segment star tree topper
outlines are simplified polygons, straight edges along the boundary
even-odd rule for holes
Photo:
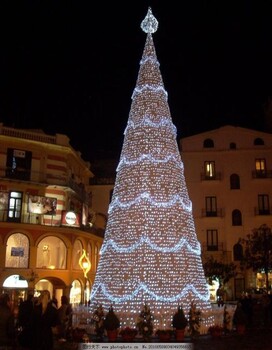
[[[141,29],[146,33],[152,33],[156,32],[158,27],[158,23],[157,19],[153,16],[152,11],[150,6],[148,9],[148,11],[146,16],[144,19],[141,24]]]

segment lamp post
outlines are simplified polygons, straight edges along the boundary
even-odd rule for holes
[[[79,259],[79,264],[84,274],[84,280],[85,278],[84,287],[84,304],[88,303],[87,302],[87,285],[88,275],[87,275],[91,268],[91,263],[87,254],[86,253],[85,249],[83,249],[81,257]]]

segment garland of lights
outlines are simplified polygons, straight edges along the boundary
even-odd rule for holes
[[[176,162],[177,167],[178,167],[183,170],[183,163],[179,162],[178,163],[177,156],[173,155],[171,155],[167,156],[162,159],[157,159],[151,155],[147,154],[144,154],[141,156],[136,160],[129,160],[125,157],[120,161],[118,166],[117,169],[118,172],[123,165],[127,165],[129,166],[141,163],[146,160],[154,164],[163,163],[167,163],[172,160],[172,161]]]
[[[132,293],[128,295],[124,295],[121,297],[115,297],[112,293],[108,292],[107,287],[105,287],[105,284],[101,283],[96,288],[96,289],[93,289],[91,297],[96,294],[96,290],[100,288],[105,296],[109,299],[116,303],[124,303],[124,302],[129,300],[133,300],[134,297],[138,295],[141,290],[145,292],[157,301],[165,302],[169,302],[173,303],[174,302],[178,303],[179,299],[186,297],[191,291],[195,296],[195,297],[200,299],[206,302],[209,298],[209,292],[204,295],[200,294],[197,290],[194,285],[190,284],[186,285],[182,292],[172,297],[165,297],[161,295],[154,293],[150,288],[149,289],[145,283],[139,283],[139,285]]]
[[[118,245],[115,241],[111,239],[104,244],[100,252],[102,254],[108,249],[111,247],[116,251],[114,252],[123,253],[130,253],[142,247],[140,246],[146,243],[155,251],[159,251],[165,253],[176,252],[180,251],[186,244],[186,248],[192,252],[197,255],[201,255],[201,247],[199,243],[198,242],[198,246],[196,249],[191,246],[184,238],[181,238],[179,242],[175,246],[171,247],[161,247],[156,244],[152,243],[148,237],[142,236],[139,241],[127,247],[119,246]]]
[[[126,202],[122,202],[117,195],[111,203],[109,207],[108,213],[111,213],[114,208],[116,207],[124,209],[126,209],[131,206],[136,204],[140,204],[144,200],[148,202],[153,206],[167,208],[171,207],[177,203],[180,203],[183,209],[187,211],[192,211],[192,202],[187,199],[183,198],[179,195],[173,195],[171,200],[165,201],[157,201],[153,199],[152,198],[150,194],[146,192],[142,193],[138,196],[138,197],[133,200]]]

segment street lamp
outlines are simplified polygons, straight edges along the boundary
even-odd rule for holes
[[[91,268],[91,263],[87,254],[86,253],[85,249],[83,249],[81,257],[79,259],[79,264],[84,274],[85,281],[84,286],[84,303],[88,302],[87,301],[87,281],[88,277],[87,275]]]

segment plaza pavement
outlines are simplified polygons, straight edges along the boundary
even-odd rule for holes
[[[174,346],[184,344],[184,350],[272,350],[272,328],[263,329],[265,328],[251,328],[253,329],[248,329],[244,335],[239,335],[234,331],[233,331],[226,335],[224,335],[220,338],[213,338],[209,335],[202,335],[197,338],[192,340],[186,337],[183,343],[176,343],[174,340],[168,343],[160,343],[154,338],[152,342],[148,343],[142,343],[137,340],[134,344],[138,344],[134,350],[138,349],[167,350],[175,350],[183,348]],[[133,342],[129,344],[119,342],[107,343],[107,339],[105,337],[105,343],[97,342],[94,340],[88,344],[81,344],[69,342],[61,343],[57,341],[56,342],[54,350],[98,350],[103,349],[103,346],[108,345],[108,347],[104,347],[104,349],[121,350],[133,350]]]

